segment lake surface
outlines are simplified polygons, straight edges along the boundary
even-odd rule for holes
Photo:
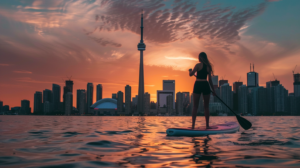
[[[166,135],[166,129],[172,127],[191,127],[191,117],[162,116],[156,117],[78,116],[0,116],[0,167],[42,167],[46,168],[59,167],[73,168],[86,167],[196,167],[277,167],[300,167],[300,116],[278,117],[261,117],[253,116],[246,117],[254,126],[249,130],[245,131],[241,128],[239,132],[231,134],[224,134],[199,137],[171,137]],[[225,116],[227,117],[211,117],[211,124],[216,124],[233,121],[237,121],[235,117]],[[196,126],[205,126],[204,117],[198,115]]]

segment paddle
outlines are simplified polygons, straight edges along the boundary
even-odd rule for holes
[[[252,125],[251,122],[250,122],[246,119],[236,114],[223,100],[215,94],[216,97],[230,110],[236,117],[238,121],[241,126],[242,127],[246,130],[249,130],[247,129],[251,128]]]

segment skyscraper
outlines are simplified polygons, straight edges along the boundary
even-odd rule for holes
[[[31,112],[30,105],[30,101],[28,100],[22,100],[21,103],[21,114],[24,115],[29,115]]]
[[[268,113],[267,102],[267,88],[261,87],[259,87],[257,93],[257,99],[258,103],[257,104],[258,108],[257,106],[257,114],[260,115],[266,115]]]
[[[300,75],[298,72],[297,74],[293,74],[294,78],[294,84],[293,82],[294,88],[294,95],[295,97],[299,97],[300,95]]]
[[[166,111],[168,114],[169,115],[173,115],[173,95],[168,95],[166,98],[167,106],[166,107]]]
[[[97,101],[102,99],[102,92],[103,88],[101,84],[98,84],[97,87],[96,100]]]
[[[65,110],[65,115],[71,115],[72,109],[73,105],[72,107],[72,103],[73,97],[72,92],[67,92],[65,95],[65,107],[64,112]]]
[[[143,112],[144,104],[143,106],[144,100],[144,77],[143,60],[143,51],[145,50],[146,46],[144,43],[143,38],[143,12],[141,15],[141,39],[139,44],[138,45],[138,49],[140,52],[140,61],[139,78],[138,95],[138,112],[143,114]]]
[[[51,110],[51,103],[49,101],[45,101],[44,103],[43,101],[43,109],[44,115],[49,114],[50,114]]]
[[[243,85],[243,82],[234,82],[233,85],[233,109],[234,111],[238,111],[238,88]]]
[[[126,85],[125,88],[125,114],[127,115],[131,114],[131,87],[128,85]]]
[[[251,63],[250,65],[250,72],[247,73],[247,87],[258,87],[259,85],[259,80],[258,73],[254,71],[254,63],[253,66],[253,71],[251,71]]]
[[[258,113],[258,88],[260,87],[248,87],[248,113],[249,113],[253,115],[257,115]]]
[[[218,76],[216,75],[217,76],[212,76],[212,81],[214,89],[217,89],[218,87]]]
[[[188,92],[182,92],[183,96],[183,114],[181,115],[185,115],[189,113],[188,109],[190,104],[191,104],[192,99],[191,101],[190,98],[190,93]]]
[[[43,110],[42,97],[42,92],[36,91],[36,93],[34,95],[34,114],[42,114]]]
[[[3,102],[4,101],[0,101],[0,114],[2,112]]]
[[[124,112],[123,111],[123,92],[122,91],[118,91],[117,94],[117,109],[118,113]]]
[[[183,102],[184,94],[180,92],[177,92],[176,95],[176,108],[175,106],[176,111],[176,115],[181,116],[183,115],[183,108],[184,110],[183,106]]]
[[[227,83],[226,83],[220,86],[220,96],[223,101],[231,108],[233,107],[233,98],[232,87]],[[225,113],[228,113],[230,111],[223,103],[223,107],[222,108]]]
[[[243,82],[234,82],[233,85],[233,91],[234,93],[238,93],[238,88],[243,85]]]
[[[144,114],[147,114],[148,115],[150,111],[150,95],[147,91],[144,95]]]
[[[87,95],[85,90],[84,89],[80,90],[82,89],[78,89],[77,92],[77,105],[78,113],[81,115],[85,114],[87,108],[86,105],[86,97]]]
[[[175,91],[175,80],[163,80],[163,90],[171,90]]]
[[[86,112],[89,113],[90,113],[90,107],[93,103],[93,83],[88,83],[87,86],[87,107]]]
[[[219,81],[219,86],[220,88],[223,84],[228,83],[228,80],[223,80],[223,79]]]
[[[52,84],[53,99],[52,102],[53,111],[56,112],[60,111],[59,110],[59,106],[61,99],[61,88],[60,86],[56,84]]]
[[[69,80],[66,80],[65,83],[66,86],[64,86],[63,102],[63,110],[65,113],[66,114],[65,110],[71,108],[72,110],[73,104],[73,83],[74,85],[73,81]],[[70,92],[72,95],[71,103],[67,104],[70,106],[72,107],[65,107],[66,105],[66,99],[65,95]]]
[[[239,101],[238,102],[238,108],[240,113],[244,114],[248,113],[248,89],[246,85],[243,85],[239,87],[238,96]]]
[[[51,103],[53,99],[53,95],[51,90],[47,89],[46,88],[43,92],[43,103],[47,101],[49,101]]]

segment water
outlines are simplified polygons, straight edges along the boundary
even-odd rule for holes
[[[241,129],[238,133],[230,134],[214,135],[199,137],[172,137],[166,136],[165,130],[170,127],[187,127],[191,126],[191,117],[137,117],[85,116],[0,116],[0,167],[42,167],[46,168],[59,167],[73,168],[80,167],[194,167],[294,167],[300,167],[300,117],[245,117],[253,123],[253,128],[246,131]],[[235,117],[211,117],[211,124],[217,124],[236,120]],[[204,117],[198,117],[196,126],[204,126]]]

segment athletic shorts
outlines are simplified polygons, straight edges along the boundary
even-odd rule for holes
[[[203,93],[203,95],[209,95],[211,92],[210,87],[208,81],[195,81],[193,92],[194,93],[199,94]]]

